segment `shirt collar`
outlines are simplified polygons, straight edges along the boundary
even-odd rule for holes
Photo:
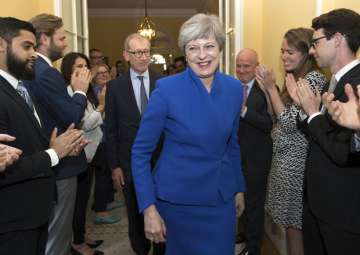
[[[130,69],[130,75],[132,79],[138,79],[137,76],[143,76],[146,80],[149,76],[149,73],[148,68],[144,73],[140,74],[138,73],[131,68]]]
[[[16,90],[19,82],[19,80],[15,78],[15,77],[4,71],[0,69],[0,75],[10,83],[12,87]]]
[[[46,61],[49,65],[49,66],[53,67],[53,65],[50,59],[46,56],[38,52],[37,53],[38,57],[39,56]]]
[[[342,77],[343,76],[354,67],[360,63],[360,60],[358,59],[356,59],[354,60],[343,67],[335,74],[334,75],[336,79],[336,81],[339,81]]]
[[[248,91],[250,91],[254,84],[255,80],[255,78],[253,78],[253,79],[249,81],[249,82],[245,84],[248,88]]]

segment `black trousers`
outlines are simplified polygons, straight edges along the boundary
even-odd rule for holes
[[[75,206],[72,226],[73,232],[73,240],[74,244],[81,244],[85,242],[85,235],[86,215],[87,207],[91,189],[93,174],[93,168],[89,163],[87,170],[81,174],[77,178],[77,189]]]
[[[360,254],[359,244],[360,244],[360,233],[352,233],[334,226],[330,224],[325,222],[318,218],[313,214],[306,201],[305,201],[304,205],[303,216],[303,227],[304,249],[304,255],[335,255],[342,254],[351,255]],[[339,215],[339,217],[346,217],[346,214],[342,215]]]
[[[48,232],[48,225],[47,223],[42,226],[38,228],[34,229],[26,230],[22,230],[4,233],[5,234],[0,234],[0,255],[45,255],[45,249],[47,240]]]
[[[105,143],[100,143],[98,147],[92,163],[91,163],[94,168],[95,176],[94,199],[94,203],[93,208],[95,212],[99,212],[106,211],[106,207],[108,203],[114,202],[114,192],[113,183],[111,175],[111,170],[107,164],[106,153],[106,148]]]
[[[262,174],[252,175],[244,174],[246,186],[245,199],[244,224],[244,231],[246,243],[246,247],[250,254],[255,255],[261,255],[261,244],[263,239],[264,231],[264,225],[265,209],[264,211],[268,174]]]
[[[139,213],[137,201],[136,194],[133,182],[125,179],[125,185],[123,190],[126,206],[129,225],[128,223],[128,230],[131,246],[134,252],[138,255],[146,255],[149,253],[151,246],[151,242],[145,237],[144,228],[144,220],[143,215]],[[153,255],[161,255],[165,254],[165,244],[154,244],[153,249]]]

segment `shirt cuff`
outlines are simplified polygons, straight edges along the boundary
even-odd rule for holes
[[[314,113],[308,118],[307,123],[309,124],[313,118],[319,115],[321,115],[321,112],[317,112],[315,113]]]
[[[247,111],[247,107],[245,106],[243,111],[242,111],[240,115],[242,119],[243,118],[246,116]]]
[[[56,166],[59,162],[59,158],[57,154],[54,149],[49,149],[45,151],[49,156],[51,160],[51,167]]]
[[[356,132],[354,132],[353,136],[354,150],[355,152],[359,152],[360,150],[360,138]]]
[[[78,93],[84,95],[86,98],[86,93],[82,91],[78,90],[73,92],[75,93],[73,94]]]

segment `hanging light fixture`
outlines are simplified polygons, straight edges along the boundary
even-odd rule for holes
[[[155,37],[156,34],[155,29],[155,25],[149,18],[147,12],[147,0],[145,0],[145,16],[143,20],[139,25],[138,28],[138,33],[139,33],[143,36],[148,38],[150,40]]]

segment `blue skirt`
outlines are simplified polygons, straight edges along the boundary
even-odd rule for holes
[[[235,234],[236,222],[235,199],[225,203],[219,194],[219,198],[216,206],[204,206],[182,205],[176,204],[161,200],[157,201],[156,206],[165,223],[167,232],[166,237],[166,255],[234,255],[235,249]]]

